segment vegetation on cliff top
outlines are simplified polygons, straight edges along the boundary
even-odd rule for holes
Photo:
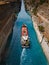
[[[38,0],[40,1],[34,0],[25,0],[25,6],[27,6],[26,9],[28,10],[29,7],[34,7],[32,11],[36,16],[38,6],[41,5],[46,2],[48,3],[48,0]]]

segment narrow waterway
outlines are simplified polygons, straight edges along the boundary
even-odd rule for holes
[[[18,15],[17,20],[16,19],[15,24],[13,30],[13,34],[12,38],[9,49],[8,53],[8,57],[6,59],[6,65],[48,65],[48,62],[43,52],[41,47],[37,38],[37,36],[32,23],[31,17],[26,13],[23,0],[22,1],[21,10]],[[22,24],[26,24],[28,28],[28,31],[30,39],[30,48],[27,49],[25,48],[22,49],[21,44],[21,39],[20,41],[21,37],[21,28]]]

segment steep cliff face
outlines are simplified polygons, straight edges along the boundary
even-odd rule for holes
[[[7,21],[7,20],[10,16],[11,15],[16,12],[17,13],[20,11],[21,3],[19,0],[16,2],[11,2],[7,4],[1,5],[0,6],[0,31],[1,31],[3,26],[4,26]]]
[[[0,0],[1,1],[13,2],[17,2],[21,0]]]
[[[25,5],[27,10],[28,10],[32,7],[36,5],[36,4],[40,2],[40,0],[25,0]]]
[[[15,14],[17,14],[20,10],[21,5],[21,1],[19,0],[3,0],[2,1],[2,2],[5,1],[3,2],[8,1],[10,3],[5,3],[3,4],[1,3],[0,8],[0,59],[1,61],[1,56],[3,52],[8,38],[12,31],[14,23],[15,18]],[[0,3],[1,1],[2,0],[0,0]]]
[[[35,6],[39,4],[41,4],[45,2],[49,3],[49,0],[25,0],[25,1],[26,6],[33,6],[34,5]]]
[[[24,0],[26,9],[27,11],[31,11],[30,10],[34,12],[35,11],[37,11],[38,6],[39,6],[45,3],[49,3],[49,0]],[[35,14],[36,14],[36,13],[35,12]]]
[[[0,21],[2,17],[6,17],[4,16],[9,13],[10,11],[11,13],[16,11],[17,12],[21,11],[20,10],[20,8],[21,4],[19,3],[17,3],[13,2],[15,3],[3,4],[5,5],[0,5],[0,17],[1,15]],[[5,15],[3,15],[4,13]]]

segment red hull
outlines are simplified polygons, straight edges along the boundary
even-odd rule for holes
[[[23,25],[22,28],[22,36],[27,36],[28,34],[27,26],[25,25]]]

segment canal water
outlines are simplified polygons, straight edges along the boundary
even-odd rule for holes
[[[22,0],[21,9],[21,10],[18,15],[16,22],[15,20],[15,25],[14,25],[12,38],[9,48],[7,57],[6,58],[6,65],[48,65],[48,62],[44,54],[39,42],[37,38],[37,36],[32,23],[31,17],[26,13],[24,4],[23,0]],[[28,31],[30,39],[30,48],[26,49],[28,48],[22,48],[21,45],[21,28],[23,24],[26,24],[28,28]]]

